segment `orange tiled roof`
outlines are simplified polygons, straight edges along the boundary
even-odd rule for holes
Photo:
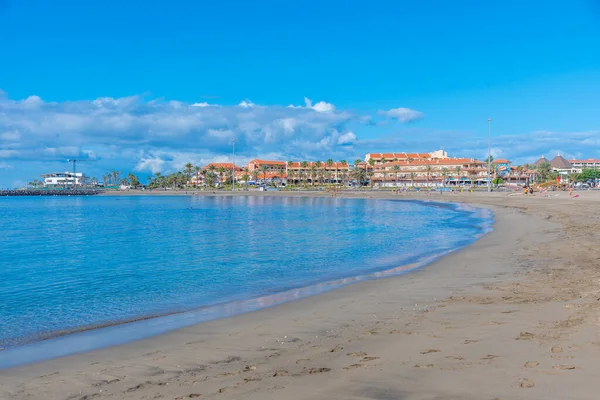
[[[217,169],[221,168],[222,167],[229,170],[234,169],[237,171],[241,171],[243,169],[237,166],[233,166],[235,165],[231,163],[209,163],[211,164],[207,164],[203,169],[207,169],[213,166]]]
[[[268,165],[276,165],[285,166],[287,162],[283,161],[265,160],[254,159],[248,163],[254,163],[258,165],[263,165],[261,164]]]
[[[506,163],[509,164],[511,163],[509,160],[505,159],[497,159],[492,162],[494,164]]]
[[[484,164],[484,162],[473,159],[467,158],[441,158],[439,159],[426,159],[415,160],[411,162],[406,161],[388,162],[382,165],[387,166],[399,165],[402,166],[409,165],[413,166],[428,165],[451,165],[474,164]]]
[[[433,158],[429,153],[408,153],[405,152],[401,153],[371,153],[367,155],[371,159],[395,159],[393,158],[402,159],[406,159],[410,158],[415,159],[422,159]]]

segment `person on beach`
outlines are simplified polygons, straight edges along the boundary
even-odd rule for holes
[[[571,184],[569,187],[569,195],[571,199],[573,196],[573,187]]]

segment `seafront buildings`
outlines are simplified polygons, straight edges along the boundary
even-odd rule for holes
[[[363,160],[356,160],[352,163],[345,161],[290,161],[253,159],[244,166],[235,166],[230,163],[214,163],[203,166],[191,180],[191,185],[202,185],[206,183],[207,172],[213,172],[216,183],[223,184],[231,181],[232,171],[236,184],[261,184],[278,183],[311,185],[326,184],[360,184],[381,187],[430,186],[434,187],[450,185],[487,185],[488,177],[487,163],[473,158],[459,157],[450,157],[443,149],[425,153],[367,153]],[[498,159],[491,163],[491,179],[501,178],[503,183],[517,185],[531,182],[536,173],[535,169],[516,166],[512,166],[510,160]]]

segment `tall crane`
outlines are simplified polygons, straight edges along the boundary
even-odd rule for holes
[[[84,162],[88,160],[76,159],[68,159],[67,162],[69,162],[73,164],[73,187],[77,186],[76,185],[77,180],[76,173],[76,167],[78,162]],[[68,180],[67,181],[68,183]]]

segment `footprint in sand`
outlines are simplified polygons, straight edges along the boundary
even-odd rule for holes
[[[438,349],[427,349],[429,350],[422,351],[421,354],[426,355],[424,354],[437,353],[441,351]]]
[[[562,353],[563,351],[562,347],[558,346],[554,346],[551,348],[551,352],[554,353]]]
[[[463,342],[465,344],[477,343],[480,340],[476,340],[468,339]]]
[[[338,352],[342,350],[343,350],[343,346],[339,345],[337,345],[332,349],[329,351],[333,353],[335,352]]]
[[[353,352],[347,353],[347,356],[359,357],[363,357],[367,356],[367,353],[361,351],[359,352]]]
[[[521,379],[519,382],[521,388],[531,388],[535,386],[535,382],[530,379],[524,378],[525,379]]]
[[[539,366],[539,362],[531,361],[529,361],[524,364],[524,366],[527,368],[533,368],[537,366]]]
[[[515,338],[515,340],[530,340],[534,338],[534,334],[529,332],[520,332],[520,333],[519,337]]]
[[[367,366],[366,364],[353,364],[348,366],[342,369],[346,370],[350,370],[359,368],[363,368]]]
[[[433,368],[436,366],[433,364],[415,364],[414,367],[417,368]]]
[[[500,356],[489,354],[487,355],[486,356],[481,358],[481,360],[492,360],[499,357]]]
[[[556,365],[552,367],[554,368],[552,369],[561,370],[573,370],[578,368],[572,365]]]
[[[274,373],[273,377],[288,376],[289,374],[290,373],[286,370],[278,370]]]
[[[380,358],[378,357],[365,357],[360,361],[366,362],[376,360]]]

